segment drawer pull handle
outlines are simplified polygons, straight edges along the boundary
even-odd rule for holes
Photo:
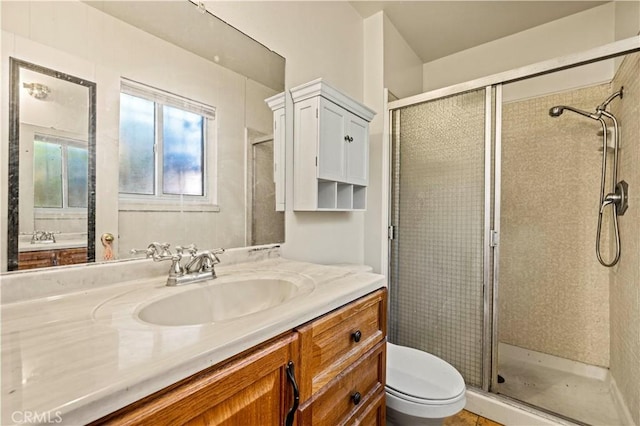
[[[354,405],[358,405],[361,401],[362,396],[361,395],[359,392],[354,392],[356,393],[352,394],[351,398],[354,404]]]
[[[290,382],[293,389],[293,404],[286,416],[285,423],[286,426],[292,426],[297,408],[298,408],[300,397],[299,393],[299,389],[295,378],[294,363],[293,361],[289,361],[286,368],[286,372],[289,383]]]
[[[361,340],[362,334],[360,330],[357,330],[351,335],[354,342],[358,343]]]

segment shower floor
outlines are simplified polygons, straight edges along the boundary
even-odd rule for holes
[[[589,425],[622,425],[623,421],[617,411],[612,392],[607,369],[592,366],[500,343],[498,373],[505,381],[497,386],[498,393],[561,415]]]

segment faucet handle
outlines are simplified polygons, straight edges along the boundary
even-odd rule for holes
[[[151,248],[143,249],[136,249],[134,248],[130,250],[130,254],[138,254],[143,253],[145,254],[147,258],[152,257],[155,251],[155,250]]]
[[[223,248],[217,248],[219,249],[214,249],[209,252],[214,256],[216,262],[214,263],[221,263],[220,259],[218,258],[217,254],[221,254],[225,252],[225,249]]]
[[[161,244],[155,243],[153,244],[157,245],[156,251],[158,252],[159,251],[158,255],[161,257],[172,256],[172,254],[169,248],[170,248],[170,244],[166,242]]]
[[[198,250],[196,244],[193,243],[188,246],[184,248],[190,255],[192,257],[194,257],[196,254]]]

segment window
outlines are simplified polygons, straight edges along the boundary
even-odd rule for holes
[[[35,134],[33,151],[34,159],[34,208],[60,209],[87,208],[88,182],[88,151],[86,142],[63,138],[54,136]]]
[[[215,108],[172,94],[127,81],[123,82],[120,99],[120,151],[119,188],[120,194],[131,199],[167,201],[189,199],[193,201],[214,201],[212,183],[208,182],[207,177],[214,175],[213,162],[208,160],[208,149],[211,149],[210,131],[214,126]]]

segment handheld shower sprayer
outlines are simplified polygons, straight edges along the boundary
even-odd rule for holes
[[[551,117],[559,117],[564,111],[568,110],[583,116],[599,121],[602,127],[603,144],[600,203],[596,236],[596,257],[601,264],[606,267],[614,266],[619,261],[621,249],[618,217],[624,214],[627,209],[628,189],[628,184],[624,181],[617,182],[619,143],[619,126],[616,117],[610,112],[605,109],[616,97],[623,98],[623,87],[618,91],[612,94],[603,102],[597,106],[594,113],[563,105],[554,106],[548,111]],[[615,239],[615,253],[612,261],[607,262],[602,258],[600,244],[603,214],[607,206],[611,206],[612,210]],[[613,123],[613,144],[614,150],[611,193],[605,195],[605,190],[607,170],[607,154],[608,138],[606,117]]]

